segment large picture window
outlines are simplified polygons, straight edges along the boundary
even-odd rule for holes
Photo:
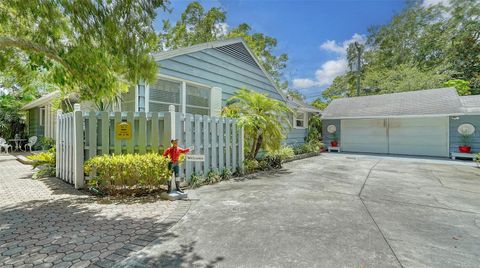
[[[192,82],[166,78],[161,77],[155,84],[148,85],[146,97],[148,104],[148,112],[163,112],[168,111],[170,105],[175,105],[175,112],[184,112],[192,114],[206,115],[210,115],[211,105],[211,97],[212,91],[211,87],[205,86]],[[138,98],[140,98],[140,90],[139,92]]]
[[[150,85],[149,106],[149,112],[161,112],[168,111],[169,105],[174,105],[177,112],[181,111],[181,89],[182,85],[181,82],[159,79],[154,85]]]
[[[192,114],[209,115],[210,107],[210,88],[201,87],[193,85],[186,83],[186,112]]]

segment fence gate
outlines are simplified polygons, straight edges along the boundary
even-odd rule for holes
[[[143,154],[148,152],[161,153],[169,145],[172,138],[179,138],[179,145],[183,147],[195,146],[192,154],[200,154],[205,156],[205,162],[185,162],[180,170],[180,175],[188,181],[193,173],[206,175],[211,170],[218,170],[229,169],[234,171],[243,169],[243,147],[244,143],[243,129],[237,127],[236,119],[177,113],[172,105],[168,112],[153,113],[137,112],[82,112],[79,104],[75,104],[73,113],[63,114],[60,109],[57,113],[57,133],[56,176],[69,183],[74,184],[76,188],[83,188],[85,181],[85,176],[83,168],[84,161],[97,155],[133,153]],[[131,139],[123,140],[116,139],[115,131],[116,125],[125,121],[131,124]]]

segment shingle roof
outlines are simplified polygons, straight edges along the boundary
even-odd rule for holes
[[[461,96],[460,98],[463,108],[463,112],[468,113],[475,113],[480,114],[480,95],[473,95],[471,96]]]
[[[309,105],[303,101],[296,99],[290,96],[287,96],[286,100],[288,105],[293,108],[298,109],[300,109],[312,112],[320,113],[323,111],[313,106]]]
[[[462,101],[454,88],[442,88],[438,89],[434,89],[414,91],[379,95],[345,98],[333,100],[323,112],[322,118],[327,119],[354,118],[396,117],[399,116],[413,116],[452,115],[458,115],[463,113]]]

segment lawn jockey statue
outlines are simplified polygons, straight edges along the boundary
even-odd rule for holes
[[[169,157],[170,159],[169,168],[171,172],[173,170],[176,189],[178,192],[183,193],[183,192],[180,187],[180,182],[178,178],[179,170],[179,158],[181,154],[185,154],[189,152],[194,147],[185,149],[178,147],[178,140],[176,139],[172,139],[171,142],[172,146],[166,149],[163,155],[165,157]],[[171,193],[172,189],[170,188],[172,183],[170,179],[168,182],[168,193]]]

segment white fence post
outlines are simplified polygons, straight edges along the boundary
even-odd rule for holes
[[[62,115],[62,111],[63,110],[59,109],[56,114],[57,119],[56,130],[56,172],[56,177],[60,177],[60,150],[61,150],[60,132],[60,116]]]
[[[73,158],[74,168],[74,184],[76,189],[84,188],[84,170],[83,166],[84,160],[84,133],[83,118],[81,109],[80,104],[74,104],[74,114],[73,121],[74,129],[73,138],[74,160]]]

